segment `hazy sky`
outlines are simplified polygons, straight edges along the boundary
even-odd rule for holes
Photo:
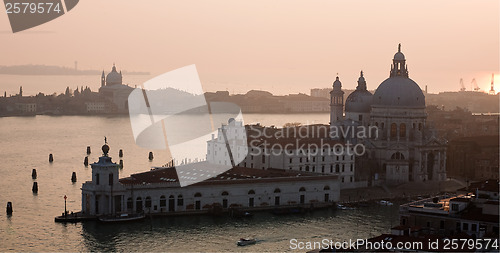
[[[390,65],[398,44],[402,42],[402,51],[406,56],[410,75],[423,89],[426,84],[430,92],[459,89],[459,79],[463,78],[467,89],[474,77],[482,89],[489,90],[491,74],[496,73],[496,89],[500,91],[499,56],[499,1],[459,1],[455,0],[445,1],[344,1],[310,0],[194,1],[184,0],[176,1],[82,0],[75,8],[62,17],[40,26],[20,33],[12,34],[5,11],[0,11],[0,65],[39,64],[73,66],[76,60],[80,69],[104,69],[108,72],[115,61],[119,69],[145,71],[159,74],[190,64],[196,64],[205,90],[228,90],[232,92],[244,92],[251,89],[263,89],[279,94],[294,92],[306,92],[315,87],[330,87],[338,72],[345,88],[355,88],[360,69],[364,71],[369,89],[375,89],[389,74]],[[53,41],[58,41],[58,47],[49,46]]]

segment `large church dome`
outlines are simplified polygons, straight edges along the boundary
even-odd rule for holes
[[[345,109],[346,112],[369,113],[371,109],[372,99],[372,94],[367,90],[366,86],[366,82],[363,76],[362,70],[361,72],[356,90],[349,95],[346,100]]]
[[[402,107],[425,108],[425,97],[421,89],[416,82],[415,82],[408,77],[408,70],[406,65],[404,56],[401,52],[401,47],[399,44],[398,51],[394,57],[389,78],[382,82],[376,90],[373,96],[373,107]]]
[[[106,76],[106,85],[109,86],[109,85],[122,84],[122,75],[116,71],[116,67],[113,65],[112,71]]]
[[[425,97],[421,89],[418,84],[409,78],[401,77],[390,77],[381,83],[373,96],[373,106],[390,106],[413,107],[425,107]]]

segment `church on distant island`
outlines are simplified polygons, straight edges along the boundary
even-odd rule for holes
[[[101,86],[99,89],[99,93],[110,102],[113,103],[107,105],[113,107],[107,111],[118,113],[128,113],[128,97],[130,93],[135,89],[122,83],[123,77],[121,71],[117,72],[116,66],[113,64],[112,70],[105,76],[104,69],[101,77]]]

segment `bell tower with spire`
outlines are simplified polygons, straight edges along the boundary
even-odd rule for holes
[[[330,126],[334,125],[339,121],[343,120],[343,111],[344,101],[343,97],[344,93],[342,90],[342,85],[340,81],[339,82],[339,77],[337,76],[335,81],[333,84],[333,89],[330,93],[331,98],[330,103]]]

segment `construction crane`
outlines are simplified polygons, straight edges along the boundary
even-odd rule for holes
[[[491,90],[490,88],[489,94],[493,95],[497,94],[496,93],[494,89],[494,73],[492,73],[491,86]]]
[[[476,92],[480,90],[480,88],[479,88],[475,79],[474,77],[471,82],[472,85],[473,83],[474,87],[474,91],[476,91]]]
[[[466,90],[466,89],[463,82],[463,78],[460,78],[460,87],[461,85],[460,91],[462,91],[462,92]]]

